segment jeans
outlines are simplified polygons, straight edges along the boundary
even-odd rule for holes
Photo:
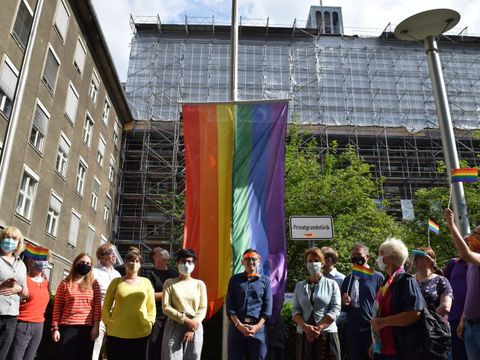
[[[465,346],[468,357],[469,360],[476,360],[480,359],[480,323],[476,323],[472,324],[468,323],[467,319],[464,326],[464,336]]]
[[[34,359],[39,345],[42,339],[44,323],[38,323],[18,321],[16,327],[15,335],[8,355],[8,359],[15,360],[17,359],[30,360]]]
[[[246,354],[248,359],[263,360],[266,358],[267,350],[267,342],[265,326],[256,332],[255,336],[250,337],[246,337],[229,321],[228,332],[228,360],[239,360],[243,359],[243,354]]]
[[[165,325],[164,334],[162,344],[162,360],[200,360],[203,343],[203,327],[201,323],[195,332],[192,341],[188,342],[184,342],[183,339],[187,329],[185,325],[177,323],[171,319],[167,319]]]
[[[2,315],[0,318],[0,360],[5,360],[7,356],[10,347],[16,330],[17,317],[15,316]]]
[[[459,322],[458,318],[454,320],[449,320],[451,331],[451,337],[452,343],[449,355],[449,360],[468,360],[467,356],[464,341],[457,336],[457,329]]]

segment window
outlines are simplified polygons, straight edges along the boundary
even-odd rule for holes
[[[108,243],[108,239],[102,234],[101,235],[101,244],[103,244]]]
[[[49,234],[55,237],[57,234],[59,219],[60,214],[63,200],[59,195],[52,191],[50,197],[49,208],[47,214],[47,218],[45,231]]]
[[[87,236],[85,246],[85,252],[89,254],[91,254],[93,250],[94,239],[95,235],[95,228],[90,224],[88,225],[88,229]]]
[[[82,40],[79,38],[77,41],[77,43],[74,55],[74,60],[73,64],[75,69],[80,76],[82,76],[84,69],[85,61],[87,52]]]
[[[99,80],[97,75],[96,74],[95,69],[92,73],[92,77],[89,90],[89,95],[93,102],[96,103],[97,99],[98,92],[99,88]]]
[[[113,135],[112,136],[112,140],[115,145],[117,145],[118,140],[120,136],[120,133],[121,127],[118,122],[118,119],[115,119]]]
[[[24,170],[18,193],[16,205],[16,213],[17,213],[27,219],[31,220],[31,213],[34,200],[39,177],[31,170],[28,167],[24,166]]]
[[[98,148],[97,155],[96,159],[99,166],[103,166],[103,162],[105,155],[105,151],[106,143],[102,135],[100,135]]]
[[[18,78],[18,71],[13,64],[7,57],[5,59],[0,70],[0,111],[8,118],[10,117],[13,105],[13,101],[17,84]]]
[[[70,226],[68,241],[68,244],[74,247],[76,246],[77,242],[80,224],[81,216],[78,212],[73,209],[72,208]]]
[[[109,170],[108,175],[108,179],[111,183],[113,181],[115,173],[116,163],[116,162],[113,156],[111,156],[110,159]]]
[[[103,220],[106,225],[109,221],[111,208],[111,203],[112,203],[110,195],[107,192],[106,195],[104,207],[104,211]]]
[[[108,126],[109,117],[110,111],[111,106],[108,100],[106,98],[103,109],[102,119],[105,125]]]
[[[91,203],[90,205],[93,210],[96,211],[98,203],[98,199],[100,191],[101,182],[95,177],[94,179],[92,192]]]
[[[91,145],[91,144],[94,122],[89,114],[87,113],[84,125],[83,134],[83,141],[86,145],[89,149]]]
[[[39,152],[43,152],[43,150],[45,139],[47,133],[48,123],[50,115],[45,108],[41,102],[37,99],[36,109],[35,111],[30,137],[30,144],[36,148]]]
[[[70,82],[69,84],[65,107],[65,113],[68,119],[73,123],[75,123],[77,111],[79,97],[78,93],[72,83]]]
[[[79,194],[83,196],[86,174],[88,167],[85,161],[80,157],[79,163],[78,165],[76,178],[75,191]]]
[[[62,41],[65,42],[66,37],[67,33],[70,14],[66,6],[62,0],[58,0],[56,10],[54,21],[54,26],[60,36]]]
[[[24,0],[20,1],[14,26],[12,32],[13,37],[15,38],[22,49],[25,50],[28,40],[29,35],[33,20],[33,12],[28,3]]]
[[[51,47],[49,47],[48,50],[42,79],[44,83],[50,92],[54,93],[60,62],[58,58]]]
[[[58,148],[56,161],[55,168],[58,173],[64,177],[66,177],[67,165],[68,156],[71,144],[67,137],[62,133],[61,133],[59,141],[59,146]]]

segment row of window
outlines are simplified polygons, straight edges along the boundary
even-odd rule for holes
[[[31,220],[33,205],[35,200],[39,177],[35,172],[25,165],[17,195],[16,208],[16,213],[29,220]],[[58,225],[63,203],[63,198],[52,189],[50,196],[46,222],[45,229],[46,233],[54,237],[57,236]],[[90,208],[96,212],[97,209],[101,183],[95,176],[93,184],[90,202]],[[106,193],[103,216],[104,223],[108,224],[111,214],[112,202],[110,194]],[[80,159],[79,168],[79,176],[77,173],[77,183],[76,188],[81,187],[82,191],[84,186],[86,171],[85,165],[82,159]],[[72,209],[72,218],[75,215],[78,220],[78,225],[76,231],[72,234],[72,224],[70,230],[69,243],[75,247],[78,231],[79,221],[81,217],[78,212]]]

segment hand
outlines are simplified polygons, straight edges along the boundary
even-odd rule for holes
[[[384,318],[380,318],[376,317],[370,321],[372,329],[377,332],[378,332],[383,328],[389,325],[386,323]]]
[[[23,287],[17,284],[15,284],[11,287],[0,288],[0,295],[6,296],[10,296],[12,295],[21,293],[23,289]]]
[[[244,324],[240,322],[239,323],[236,327],[242,334],[242,335],[246,337],[250,336],[251,332],[249,325]]]
[[[447,222],[447,223],[450,227],[454,222],[454,214],[452,210],[448,208],[447,207],[444,211],[444,218]]]
[[[461,320],[458,325],[456,331],[457,335],[460,339],[464,340],[464,322],[465,321]]]
[[[188,342],[192,341],[194,336],[194,332],[190,330],[188,330],[184,335],[182,342]]]
[[[59,330],[54,330],[51,335],[54,342],[58,342],[60,339],[60,334]]]
[[[318,326],[316,326],[305,324],[303,327],[303,329],[307,338],[307,341],[312,342],[320,335],[322,329]]]
[[[188,329],[192,331],[196,331],[199,327],[199,322],[195,320],[187,318],[184,319],[184,324],[186,325]]]
[[[373,349],[373,345],[371,345],[368,350],[368,354],[371,359],[374,359]]]
[[[351,300],[350,296],[346,293],[345,292],[342,296],[342,305],[347,306],[349,306],[351,304]]]
[[[16,279],[12,277],[12,278],[7,279],[0,283],[0,289],[8,288],[12,288],[16,283]]]
[[[263,325],[255,324],[257,325],[247,325],[249,324],[245,325],[249,333],[249,336],[255,336],[256,332],[257,332],[261,329]]]
[[[99,335],[99,327],[98,325],[94,325],[91,331],[91,340],[94,341],[96,340]]]

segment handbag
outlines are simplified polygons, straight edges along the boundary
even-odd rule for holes
[[[424,352],[425,356],[421,360],[439,360],[448,358],[448,354],[451,344],[451,332],[450,327],[437,312],[427,307],[424,299],[424,307],[419,321],[422,323],[422,328],[424,332]]]

